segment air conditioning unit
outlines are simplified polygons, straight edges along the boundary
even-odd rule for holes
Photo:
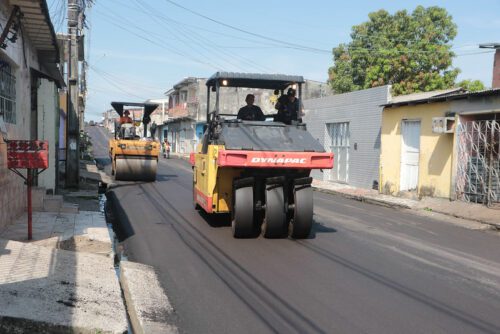
[[[455,118],[453,117],[434,117],[432,120],[432,129],[433,133],[454,133],[455,125]]]

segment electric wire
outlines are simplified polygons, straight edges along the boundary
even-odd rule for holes
[[[199,45],[204,46],[205,49],[209,49],[219,53],[219,54],[223,55],[224,59],[230,59],[231,63],[233,63],[235,58],[239,59],[246,64],[260,71],[267,72],[272,71],[272,70],[253,61],[252,60],[232,52],[221,50],[210,40],[202,36],[195,31],[189,28],[183,28],[187,31],[185,32],[178,26],[172,25],[174,29],[175,29],[187,38],[193,41]],[[155,16],[159,19],[163,21],[163,26],[168,26],[168,23],[173,23],[170,19],[164,15],[158,13],[162,13],[156,10],[152,7],[141,0],[135,0],[138,4],[142,5],[143,8],[147,10],[146,14]],[[247,69],[239,65],[238,66],[243,72]]]
[[[204,65],[217,70],[220,68],[212,64],[189,55],[172,47],[169,48],[165,45],[151,39],[136,32],[131,29],[120,24],[118,24],[112,21],[108,21],[108,23],[137,37],[142,40],[146,41],[156,46],[169,52],[173,53],[197,63]],[[95,13],[99,15],[104,15],[96,10]]]
[[[141,99],[142,100],[148,100],[145,97],[137,95],[126,90],[121,87],[115,83],[116,82],[108,78],[98,70],[96,70],[93,66],[89,66],[90,69],[96,74],[102,78],[110,84],[126,95]]]
[[[230,25],[197,12],[179,4],[171,0],[164,0],[173,5],[191,13],[194,15],[198,16],[215,23],[224,26],[233,30],[266,40],[270,41],[289,46],[289,47],[294,48],[301,50],[306,50],[330,54],[332,52],[329,50],[321,49],[288,42],[266,36],[246,30]]]

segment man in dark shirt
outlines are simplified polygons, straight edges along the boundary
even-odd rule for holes
[[[289,88],[286,95],[282,95],[278,100],[275,107],[278,111],[274,121],[282,122],[286,124],[290,124],[294,121],[301,122],[301,118],[300,109],[301,106],[299,101],[296,97],[296,90],[292,88]]]
[[[246,97],[245,101],[246,101],[247,105],[241,108],[240,109],[237,115],[237,119],[253,121],[264,121],[265,117],[260,107],[253,105],[255,98],[253,94],[248,94]]]

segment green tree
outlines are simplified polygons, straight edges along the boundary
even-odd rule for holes
[[[484,84],[479,80],[474,80],[466,79],[456,84],[457,87],[461,87],[468,91],[473,92],[484,90],[485,88]]]
[[[405,10],[401,10],[392,15],[383,9],[369,14],[369,21],[352,27],[351,37],[352,41],[348,44],[341,44],[333,49],[333,55],[334,65],[329,68],[329,82],[333,90],[339,93],[391,84],[394,95],[405,94],[453,87],[459,70],[451,68],[454,54],[451,50],[451,42],[456,35],[457,29],[450,16],[445,9],[437,7],[426,8],[419,6],[410,14]]]

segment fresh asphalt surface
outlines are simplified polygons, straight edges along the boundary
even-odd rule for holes
[[[110,196],[114,203],[124,250],[129,260],[153,265],[176,313],[168,318],[181,332],[196,333],[500,333],[500,240],[497,233],[471,230],[403,211],[363,203],[328,194],[315,193],[314,226],[310,239],[298,241],[288,239],[270,240],[261,237],[252,239],[232,239],[228,220],[210,219],[192,208],[192,175],[190,165],[184,160],[162,158],[159,167],[157,183],[121,183],[112,190]]]

